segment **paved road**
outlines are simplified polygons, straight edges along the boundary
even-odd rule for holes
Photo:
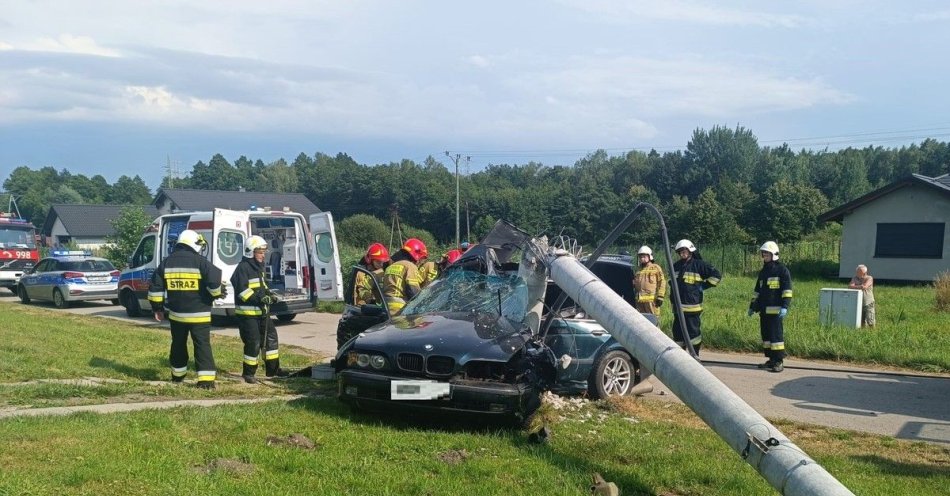
[[[950,446],[950,376],[891,372],[788,359],[784,373],[775,374],[753,367],[762,360],[761,356],[714,353],[703,350],[704,363],[710,371],[764,416],[887,435],[899,438],[932,442]],[[327,359],[335,353],[335,332],[338,316],[332,314],[304,313],[292,322],[279,325],[281,343],[296,345],[322,353]],[[161,325],[145,317],[129,319],[122,308],[103,302],[86,302],[67,311],[129,321],[144,325]],[[652,399],[678,401],[673,394],[654,378],[657,390],[645,396]],[[237,336],[236,327],[215,328],[215,333]],[[2,294],[0,301],[15,301],[14,297]]]

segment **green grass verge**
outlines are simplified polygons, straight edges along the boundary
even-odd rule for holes
[[[877,326],[873,329],[853,329],[820,325],[818,321],[819,289],[829,287],[846,287],[837,280],[807,279],[794,281],[794,297],[791,309],[785,323],[785,342],[789,356],[796,358],[838,360],[873,365],[883,365],[932,372],[950,372],[950,313],[936,311],[935,306],[935,289],[931,286],[904,286],[876,285]],[[758,317],[746,315],[755,281],[753,277],[727,276],[719,287],[706,291],[702,323],[704,348],[757,354],[761,353]],[[669,308],[664,306],[661,327],[669,332],[672,320]]]
[[[556,425],[549,445],[530,445],[520,431],[464,428],[441,419],[427,424],[353,414],[334,399],[307,399],[295,401],[207,408],[194,407],[106,415],[78,414],[65,417],[7,419],[0,422],[0,466],[0,494],[56,495],[61,494],[184,494],[223,495],[240,494],[587,494],[593,472],[617,483],[624,495],[769,495],[775,492],[684,406],[662,403],[629,401],[608,411],[592,406],[570,413]],[[803,438],[799,445],[858,495],[914,494],[940,494],[950,483],[950,451],[930,445],[786,423],[782,428]],[[284,438],[296,433],[316,443],[315,449],[267,444],[268,436]]]

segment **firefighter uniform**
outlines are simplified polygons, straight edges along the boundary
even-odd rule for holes
[[[418,269],[420,276],[421,283],[420,286],[424,288],[433,282],[439,275],[439,268],[436,262],[432,260],[428,260]]]
[[[361,306],[365,304],[372,304],[377,303],[374,291],[373,279],[375,279],[381,286],[384,273],[384,269],[373,270],[369,268],[372,272],[373,276],[372,278],[362,271],[356,271],[354,285],[353,301],[355,306]]]
[[[759,312],[760,320],[760,330],[763,350],[770,363],[781,363],[786,355],[785,350],[783,324],[783,318],[789,307],[793,296],[791,276],[786,266],[777,261],[765,262],[759,273],[754,288],[754,294],[750,306],[750,312]]]
[[[152,276],[147,296],[155,313],[167,310],[170,322],[172,339],[169,356],[173,382],[182,382],[186,376],[189,358],[188,347],[188,337],[190,333],[194,348],[198,387],[213,388],[216,377],[216,369],[210,340],[212,300],[225,296],[221,283],[222,272],[197,251],[194,246],[179,241],[174,252],[163,260]],[[189,231],[183,231],[178,240],[183,239]],[[197,240],[203,241],[195,234]]]
[[[665,278],[662,268],[656,263],[650,262],[642,266],[634,277],[633,284],[637,292],[636,303],[637,310],[643,313],[649,313],[659,317],[660,313],[660,306],[665,298]]]
[[[273,294],[266,284],[265,265],[252,258],[245,257],[237,266],[230,280],[235,293],[235,314],[237,318],[240,337],[244,344],[242,376],[247,380],[254,377],[259,364],[259,359],[263,347],[265,374],[269,378],[280,374],[277,331],[269,314],[269,306],[266,298]]]
[[[701,325],[701,316],[703,309],[703,290],[717,286],[721,280],[721,273],[711,265],[701,259],[692,256],[687,260],[679,260],[675,262],[673,267],[684,317],[686,334],[697,354],[702,344]],[[683,324],[679,322],[678,313],[674,313],[673,336],[676,343],[685,348],[685,340],[683,330]]]
[[[390,314],[395,315],[405,306],[407,302],[421,290],[422,278],[417,266],[410,260],[403,259],[395,262],[386,268],[383,279],[383,291]]]

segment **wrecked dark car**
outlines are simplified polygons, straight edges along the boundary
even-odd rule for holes
[[[473,247],[403,309],[401,313],[356,335],[341,347],[333,363],[338,372],[340,399],[355,406],[366,409],[470,413],[518,421],[526,419],[540,404],[542,392],[549,390],[563,394],[586,394],[594,398],[631,393],[637,383],[645,378],[636,361],[595,321],[585,317],[583,310],[569,301],[554,313],[549,309],[561,291],[546,276],[546,270],[531,252],[532,237],[501,220],[482,243]],[[631,258],[604,256],[591,269],[625,298],[633,298]],[[385,309],[352,309],[348,316],[357,319],[386,319]]]

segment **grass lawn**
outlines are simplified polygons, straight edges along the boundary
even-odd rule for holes
[[[218,389],[212,393],[185,385],[171,385],[168,358],[170,335],[167,329],[138,326],[103,318],[88,317],[61,312],[51,313],[43,308],[13,303],[0,302],[0,359],[4,366],[0,370],[0,406],[41,407],[124,401],[148,401],[172,398],[253,397],[288,393],[288,387],[251,386],[237,380],[229,380],[228,375],[240,375],[243,353],[240,338],[212,335],[212,343],[219,375]],[[320,359],[315,353],[295,347],[281,346],[281,365],[291,368],[311,365]],[[77,385],[73,380],[87,377],[105,379],[100,386]],[[293,388],[296,381],[282,382]],[[187,378],[194,380],[194,369]],[[49,382],[34,382],[38,380],[53,380]]]
[[[913,369],[930,372],[950,372],[950,313],[936,311],[934,289],[930,286],[913,286],[875,285],[877,325],[874,329],[852,329],[824,326],[818,323],[819,289],[828,287],[835,288],[847,287],[839,281],[815,279],[796,280],[793,273],[794,298],[785,326],[786,350],[790,356],[799,358],[836,360]],[[704,348],[755,354],[761,354],[758,316],[748,317],[746,313],[755,281],[752,277],[726,276],[720,286],[706,291],[702,321]],[[669,332],[672,320],[670,310],[664,306],[661,327]]]

